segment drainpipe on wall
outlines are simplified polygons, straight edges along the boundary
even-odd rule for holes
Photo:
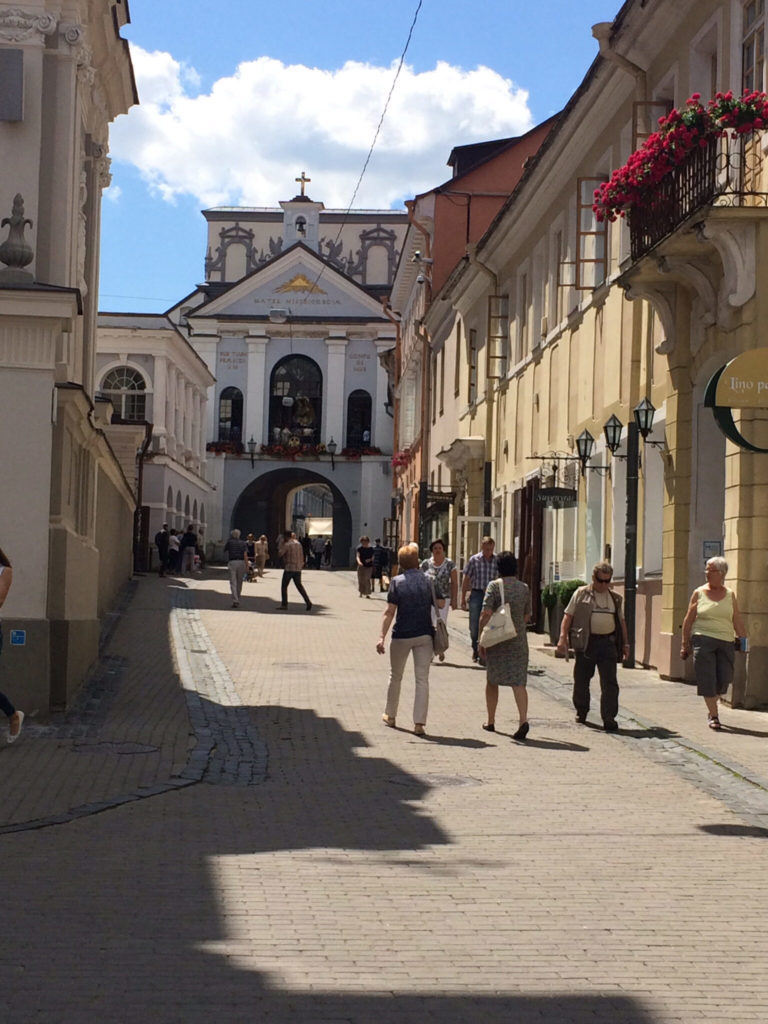
[[[488,521],[483,524],[483,535],[490,534],[490,521],[492,514],[492,501],[493,469],[490,457],[491,453],[491,446],[490,442],[494,424],[495,396],[486,372],[486,425],[485,429],[486,445],[486,457],[484,465],[483,486],[483,515],[488,517]],[[488,275],[491,281],[492,295],[498,295],[498,276],[489,266],[477,258],[476,252],[477,248],[476,244],[467,245],[466,250],[470,264],[477,267]],[[487,360],[489,339],[486,334],[486,371],[488,364]]]
[[[430,447],[429,439],[430,388],[429,357],[430,353],[428,337],[421,324],[417,324],[417,333],[422,342],[421,360],[422,365],[421,414],[421,469],[419,485],[417,536],[422,550],[426,547],[426,538],[424,530],[424,521],[426,513],[428,481],[426,477],[428,469]],[[407,200],[405,204],[409,221],[421,234],[424,240],[424,259],[431,259],[431,237],[427,228],[416,220],[414,213],[416,200]],[[431,278],[425,273],[423,312],[427,311],[431,302]]]
[[[153,423],[145,422],[145,436],[143,444],[138,453],[136,509],[134,513],[134,537],[133,550],[134,572],[148,571],[148,552],[141,550],[141,528],[143,520],[142,504],[143,500],[143,484],[144,462],[152,441],[153,429]]]
[[[647,95],[647,84],[646,71],[635,63],[617,52],[612,45],[613,22],[600,22],[592,26],[592,34],[599,44],[599,54],[607,61],[614,64],[635,77],[638,88],[645,99]]]

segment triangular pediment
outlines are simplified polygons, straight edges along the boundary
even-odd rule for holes
[[[339,272],[303,244],[297,244],[195,311],[195,318],[238,319],[269,319],[270,310],[285,310],[292,319],[345,320],[385,320],[380,303],[357,284]]]

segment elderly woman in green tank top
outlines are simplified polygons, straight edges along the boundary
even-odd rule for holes
[[[745,638],[746,632],[738,607],[735,593],[723,584],[729,566],[723,557],[715,557],[707,560],[705,570],[707,583],[693,591],[682,629],[681,658],[686,659],[692,651],[698,694],[703,697],[707,706],[709,727],[718,731],[721,727],[718,712],[719,697],[725,693],[733,678],[735,649],[734,637]]]

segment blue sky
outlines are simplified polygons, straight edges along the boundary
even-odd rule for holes
[[[103,201],[100,308],[104,311],[162,312],[203,279],[205,223],[199,211],[214,204],[272,206],[296,193],[295,178],[303,169],[312,180],[307,193],[329,207],[347,207],[359,176],[419,0],[389,0],[388,4],[342,0],[294,0],[290,4],[245,0],[130,0],[131,22],[122,32],[131,42],[141,105],[113,124],[110,139],[113,182]],[[621,0],[541,0],[537,4],[492,0],[423,0],[401,75],[355,206],[387,208],[448,178],[445,162],[453,145],[518,134],[560,109],[581,81],[598,49],[590,25],[615,18]]]

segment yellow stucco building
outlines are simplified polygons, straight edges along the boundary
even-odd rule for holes
[[[454,390],[430,429],[428,477],[456,491],[448,541],[461,564],[478,546],[479,537],[490,528],[498,546],[515,549],[535,596],[551,580],[588,577],[593,562],[606,557],[614,564],[617,588],[634,603],[634,658],[674,679],[692,672],[679,658],[680,628],[692,588],[702,583],[705,557],[722,552],[748,625],[752,652],[739,660],[731,700],[748,708],[768,705],[768,453],[754,449],[768,448],[768,345],[763,337],[768,276],[768,184],[763,161],[768,131],[702,137],[673,171],[615,220],[600,220],[593,211],[594,192],[642,146],[661,118],[699,92],[703,104],[721,93],[765,88],[763,4],[707,0],[695,3],[627,1],[613,22],[592,27],[601,51],[491,227],[435,294],[423,320],[433,356],[446,368]],[[714,394],[713,375],[738,356],[731,397]],[[650,432],[636,422],[650,402],[655,411]],[[604,427],[619,422],[621,431],[610,445]],[[592,438],[588,459],[578,452]]]

